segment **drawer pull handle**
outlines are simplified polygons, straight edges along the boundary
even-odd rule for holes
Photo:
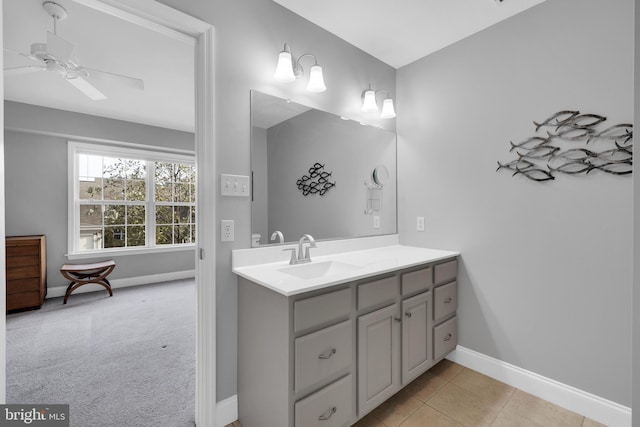
[[[445,304],[450,303],[452,302],[452,298],[450,297],[449,297],[445,299],[444,302]]]
[[[320,415],[318,418],[319,421],[329,421],[332,416],[332,415],[336,413],[337,409],[335,406],[328,411],[324,414]]]
[[[394,319],[396,322],[400,322],[403,320],[399,317],[394,317]]]
[[[452,339],[452,335],[450,332],[444,339],[444,341],[450,341]]]
[[[318,356],[319,359],[329,359],[337,352],[336,348],[332,348],[332,349]]]
[[[406,317],[410,318],[412,317],[412,313],[410,312],[406,312],[405,315]]]

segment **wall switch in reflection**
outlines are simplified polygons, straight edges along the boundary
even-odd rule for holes
[[[234,241],[234,220],[221,220],[221,241],[223,242],[227,242]]]
[[[425,231],[425,218],[423,217],[417,217],[416,226],[417,231]]]
[[[374,215],[373,218],[373,228],[375,229],[379,229],[380,227],[380,216],[378,215]]]

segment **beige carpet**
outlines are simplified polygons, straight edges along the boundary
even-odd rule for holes
[[[113,290],[115,295],[109,299],[106,291],[72,295],[65,306],[60,298],[46,300],[42,309],[7,315],[7,403],[70,404],[70,425],[76,427],[195,426],[195,365],[196,289],[194,279]]]

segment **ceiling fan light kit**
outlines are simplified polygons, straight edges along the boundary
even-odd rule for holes
[[[42,6],[48,14],[52,16],[54,20],[59,21],[65,19],[68,15],[66,9],[62,6],[52,1],[45,1]]]
[[[101,80],[108,83],[144,91],[144,82],[140,79],[79,66],[77,62],[70,58],[74,50],[74,45],[57,35],[57,22],[65,19],[69,16],[67,10],[59,4],[52,1],[45,1],[42,5],[43,9],[53,18],[54,32],[47,32],[47,43],[38,42],[30,44],[30,54],[24,54],[4,48],[7,52],[22,56],[37,62],[38,66],[32,65],[10,68],[4,70],[6,76],[20,75],[37,71],[48,71],[57,73],[70,84],[92,100],[100,100],[108,98],[88,80],[88,78]]]

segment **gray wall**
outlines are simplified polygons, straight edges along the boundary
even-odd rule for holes
[[[92,260],[69,261],[66,257],[68,240],[68,194],[67,140],[90,142],[87,138],[97,138],[141,144],[194,150],[194,134],[98,117],[13,102],[5,102],[5,175],[6,231],[7,235],[45,234],[47,238],[47,274],[48,287],[63,286],[67,284],[59,272],[60,265],[69,262],[91,262]],[[117,267],[111,277],[115,279],[190,270],[195,268],[194,250],[153,254],[116,256]]]
[[[362,117],[360,109],[360,94],[371,83],[374,88],[386,88],[395,96],[395,70],[324,30],[319,28],[270,0],[249,0],[235,1],[213,0],[203,1],[161,0],[159,1],[215,26],[216,96],[216,164],[218,173],[250,175],[250,90],[253,89],[283,98],[290,98],[308,106],[358,119]],[[216,316],[217,358],[217,398],[221,400],[236,394],[237,302],[237,280],[231,270],[231,250],[250,247],[250,200],[236,197],[221,197],[218,192],[215,221],[234,218],[236,242],[217,244],[216,286],[217,298]],[[291,84],[281,84],[274,81],[273,77],[278,53],[287,41],[296,56],[309,51],[315,55],[323,68],[327,91],[320,94],[305,92],[306,78]],[[393,121],[384,125],[394,127]]]
[[[632,416],[633,427],[640,427],[640,415],[633,416],[633,413],[640,414],[640,214],[640,166],[636,158],[634,160],[633,187],[633,198],[634,202],[633,207],[634,214],[633,221],[633,263],[634,267],[633,278],[633,343],[632,358],[633,362],[632,389],[633,389]],[[635,60],[634,69],[634,129],[640,128],[640,43],[634,43],[634,56]],[[634,40],[638,40],[640,36],[640,8],[635,1],[634,15],[635,19],[634,32],[635,35]]]
[[[310,110],[268,129],[267,134],[268,184],[269,189],[268,222],[269,231],[279,230],[284,233],[285,241],[297,241],[302,234],[308,233],[318,239],[387,234],[396,233],[396,142],[394,133],[369,126],[364,126],[354,121],[340,119],[336,116],[317,110]],[[366,202],[366,188],[363,182],[370,181],[371,171],[380,164],[385,164],[391,178],[383,190],[379,229],[373,229],[373,216],[365,214]],[[315,194],[304,196],[295,183],[304,175],[309,175],[309,170],[316,162],[324,165],[323,171],[333,174],[327,180],[337,183],[322,196]]]
[[[399,153],[400,229],[401,243],[461,251],[462,259],[459,275],[459,344],[468,348],[630,407],[631,402],[632,240],[632,178],[593,173],[586,176],[559,176],[554,182],[540,183],[505,172],[496,173],[497,160],[510,159],[509,141],[521,141],[535,133],[532,120],[542,120],[556,111],[571,109],[608,116],[610,124],[629,123],[633,117],[633,1],[550,0],[397,71]],[[415,216],[426,216],[426,230],[422,233],[415,231]]]

